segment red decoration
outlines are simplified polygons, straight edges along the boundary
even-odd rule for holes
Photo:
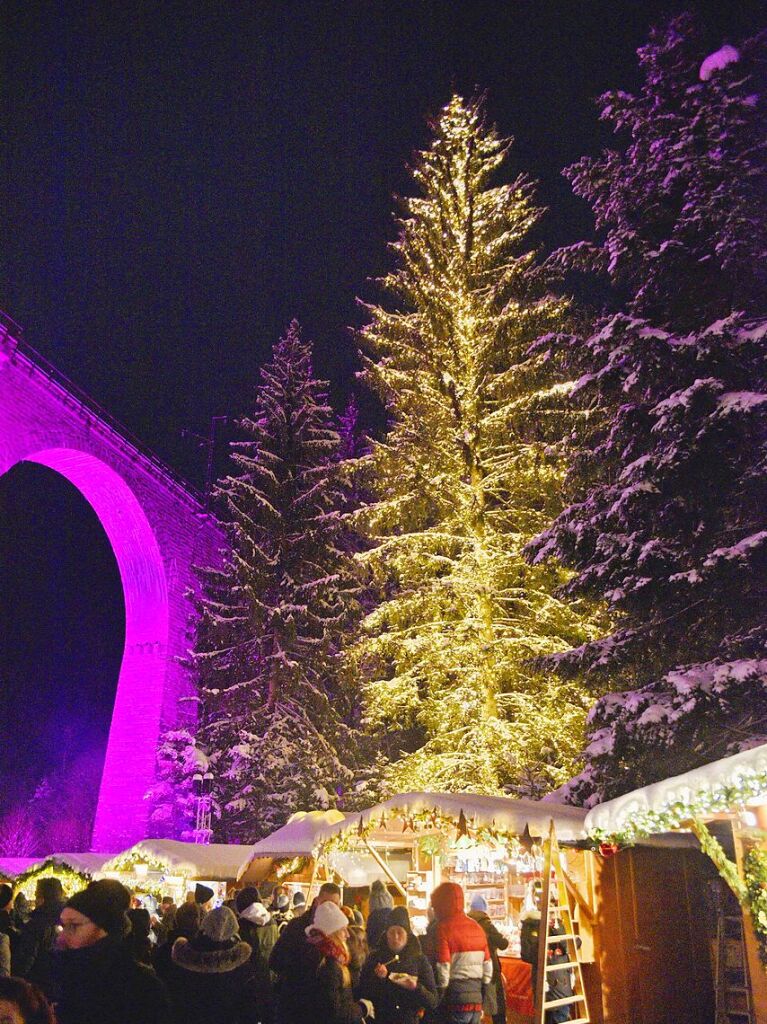
[[[599,854],[605,859],[612,857],[620,851],[620,848],[618,844],[604,842],[599,844]]]

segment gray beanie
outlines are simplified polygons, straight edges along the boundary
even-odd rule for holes
[[[222,906],[211,910],[204,916],[200,928],[201,933],[214,942],[227,942],[238,936],[238,921],[232,910],[225,906]]]

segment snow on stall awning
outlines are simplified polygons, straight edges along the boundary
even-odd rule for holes
[[[543,836],[548,834],[549,823],[553,819],[559,841],[575,842],[586,839],[584,825],[586,811],[580,808],[548,801],[536,801],[471,794],[415,793],[397,795],[360,813],[350,813],[344,826],[336,826],[334,833],[358,826],[361,817],[363,824],[384,814],[389,816],[402,812],[408,815],[433,811],[458,820],[461,810],[467,818],[476,818],[476,825],[491,826],[521,836],[527,825],[532,835]]]
[[[300,811],[293,814],[287,823],[269,836],[259,841],[250,848],[251,859],[269,858],[274,859],[292,858],[300,856],[311,857],[322,842],[336,832],[343,823],[352,820],[338,810],[333,809],[325,811]]]
[[[192,879],[215,881],[237,881],[244,872],[252,857],[253,846],[228,844],[196,844],[167,839],[145,839],[103,864],[102,871],[113,870],[112,863],[123,861],[127,858],[137,861],[144,857],[149,861],[155,860],[167,864],[172,871]]]
[[[43,856],[31,857],[0,857],[0,875],[11,878],[26,873],[33,868],[42,867],[45,863],[66,868],[79,874],[92,876],[101,871],[105,862],[114,855],[85,852],[79,853],[55,853]]]
[[[5,878],[12,879],[19,875],[23,874],[30,868],[36,865],[42,865],[46,858],[36,857],[22,857],[4,856],[0,858],[0,878]]]
[[[674,807],[692,807],[704,817],[706,806],[713,813],[734,809],[737,804],[767,802],[767,743],[631,792],[592,808],[586,816],[585,825],[587,832],[615,835],[624,831],[639,821],[650,821],[670,813]]]

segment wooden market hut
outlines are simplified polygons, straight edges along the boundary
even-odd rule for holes
[[[631,792],[591,809],[584,822],[590,837],[609,856],[600,858],[596,875],[597,929],[603,933],[601,966],[604,1018],[608,1023],[665,1024],[670,1021],[686,1024],[767,1024],[767,786],[767,744]]]
[[[293,814],[286,824],[252,846],[248,875],[249,883],[256,884],[266,881],[290,883],[293,889],[301,889],[309,899],[312,889],[317,883],[332,878],[326,864],[320,863],[317,855],[326,840],[349,819],[346,815],[335,809],[323,810],[300,811]]]
[[[0,858],[0,878],[7,879],[16,892],[21,891],[31,900],[34,896],[37,882],[44,877],[58,877],[61,881],[66,897],[71,895],[88,884],[92,878],[96,878],[109,854],[86,853],[55,853],[44,857],[28,858]]]
[[[166,839],[145,839],[119,854],[104,861],[99,872],[99,877],[115,877],[133,891],[143,891],[173,895],[177,901],[183,900],[185,893],[198,882],[210,883],[222,898],[235,884],[251,884],[252,876],[249,872],[252,859],[252,846],[225,844],[198,844]]]

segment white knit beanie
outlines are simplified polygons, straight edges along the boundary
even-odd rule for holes
[[[330,935],[348,926],[349,920],[340,908],[331,901],[325,901],[316,908],[312,924],[305,929],[307,935],[314,929],[321,931],[326,935]]]

